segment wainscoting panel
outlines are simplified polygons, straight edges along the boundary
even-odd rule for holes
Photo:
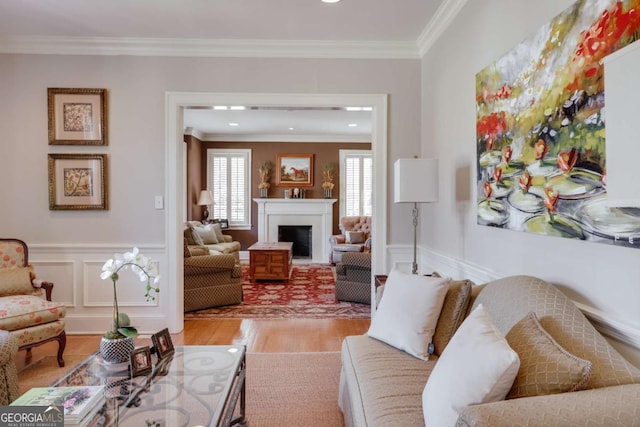
[[[29,261],[33,266],[38,279],[54,283],[53,295],[56,301],[62,302],[68,307],[75,307],[77,303],[76,297],[76,278],[74,274],[76,267],[75,261],[71,260],[49,260],[36,262],[31,251]]]
[[[113,258],[114,253],[123,253],[132,250],[133,245],[121,244],[98,245],[94,244],[33,244],[29,243],[29,259],[40,279],[54,282],[53,299],[62,302],[67,306],[66,329],[68,334],[100,334],[111,328],[113,312],[113,286],[111,281],[100,279],[101,268],[107,259]],[[162,279],[167,276],[165,245],[138,245],[140,252],[146,256],[158,261],[161,278],[159,285],[160,291],[154,300],[147,302],[144,296],[146,283],[139,280],[138,276],[129,270],[121,274],[117,284],[118,299],[120,310],[125,312],[131,317],[132,323],[141,333],[150,334],[168,326],[167,314],[171,303],[163,294],[168,296],[167,288],[171,285]]]

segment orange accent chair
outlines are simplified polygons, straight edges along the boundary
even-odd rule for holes
[[[19,350],[26,350],[29,356],[33,347],[52,341],[58,341],[57,361],[60,367],[64,366],[63,354],[66,344],[65,322],[66,308],[63,303],[51,301],[53,283],[48,282],[37,279],[32,267],[28,262],[28,249],[24,240],[0,238],[0,330],[8,331],[18,342]]]

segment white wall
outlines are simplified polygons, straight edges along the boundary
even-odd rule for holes
[[[419,151],[420,129],[420,60],[356,60],[176,58],[109,56],[7,55],[0,55],[0,160],[0,201],[0,236],[12,236],[26,240],[31,249],[31,258],[42,278],[53,278],[57,286],[53,293],[69,304],[68,332],[100,332],[109,327],[110,284],[95,278],[102,263],[114,254],[138,245],[143,252],[161,261],[161,274],[166,273],[167,252],[165,230],[166,210],[154,210],[154,195],[166,195],[165,145],[165,93],[185,91],[201,92],[389,94],[389,138],[388,159],[389,169],[397,157],[412,155]],[[108,89],[108,115],[109,145],[105,147],[49,146],[47,139],[47,87],[92,87]],[[109,155],[109,189],[110,209],[106,211],[50,211],[48,207],[47,184],[47,153],[105,153]],[[131,282],[140,292],[126,290],[122,297],[128,300],[127,311],[143,331],[152,332],[167,324],[168,302],[161,291],[157,305],[148,306],[143,297],[142,285]],[[411,241],[411,230],[399,220],[410,214],[401,206],[389,205],[389,241]],[[162,281],[160,289],[175,285],[168,281]],[[128,282],[118,286],[129,288]]]
[[[422,60],[422,155],[436,155],[440,160],[440,202],[426,207],[422,217],[422,242],[432,253],[431,264],[438,268],[460,274],[471,271],[478,277],[490,278],[516,274],[535,275],[559,285],[588,312],[600,317],[608,324],[616,324],[631,341],[640,342],[640,250],[537,235],[476,225],[475,162],[475,74],[535,31],[542,25],[571,4],[571,0],[547,0],[536,2],[523,0],[468,1],[458,16]],[[638,96],[629,96],[630,101],[636,101]]]

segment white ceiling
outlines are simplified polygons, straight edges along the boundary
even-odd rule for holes
[[[346,0],[333,4],[326,4],[318,0],[0,0],[0,37],[13,36],[127,37],[142,38],[162,38],[316,40],[415,41],[443,0]]]
[[[208,56],[196,50],[224,46],[229,53],[229,46],[236,50],[236,56],[267,55],[266,50],[273,50],[272,56],[282,55],[278,49],[286,48],[294,57],[296,46],[303,56],[316,48],[318,57],[344,54],[356,57],[360,53],[392,57],[396,48],[400,57],[417,57],[419,38],[424,36],[427,24],[434,26],[432,19],[443,3],[456,3],[443,0],[344,0],[334,4],[326,4],[318,0],[6,0],[0,0],[0,53],[147,54],[152,51],[178,55],[183,51],[193,55]],[[193,133],[205,139],[267,139],[266,134],[279,139],[367,141],[371,130],[371,112],[273,110],[215,111],[208,109],[185,110],[185,127],[194,129]],[[238,123],[237,127],[228,126],[230,122]],[[133,45],[138,46],[135,50],[127,51]],[[331,51],[321,53],[329,45]]]

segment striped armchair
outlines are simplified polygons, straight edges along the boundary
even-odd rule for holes
[[[355,302],[366,304],[371,304],[371,285],[372,281],[371,274],[371,254],[368,252],[345,252],[342,256],[340,263],[336,265],[336,276],[335,295],[337,300]]]
[[[184,247],[184,311],[188,312],[208,308],[243,303],[243,293],[241,279],[242,266],[236,265],[235,255],[227,254],[191,256],[185,240]]]

